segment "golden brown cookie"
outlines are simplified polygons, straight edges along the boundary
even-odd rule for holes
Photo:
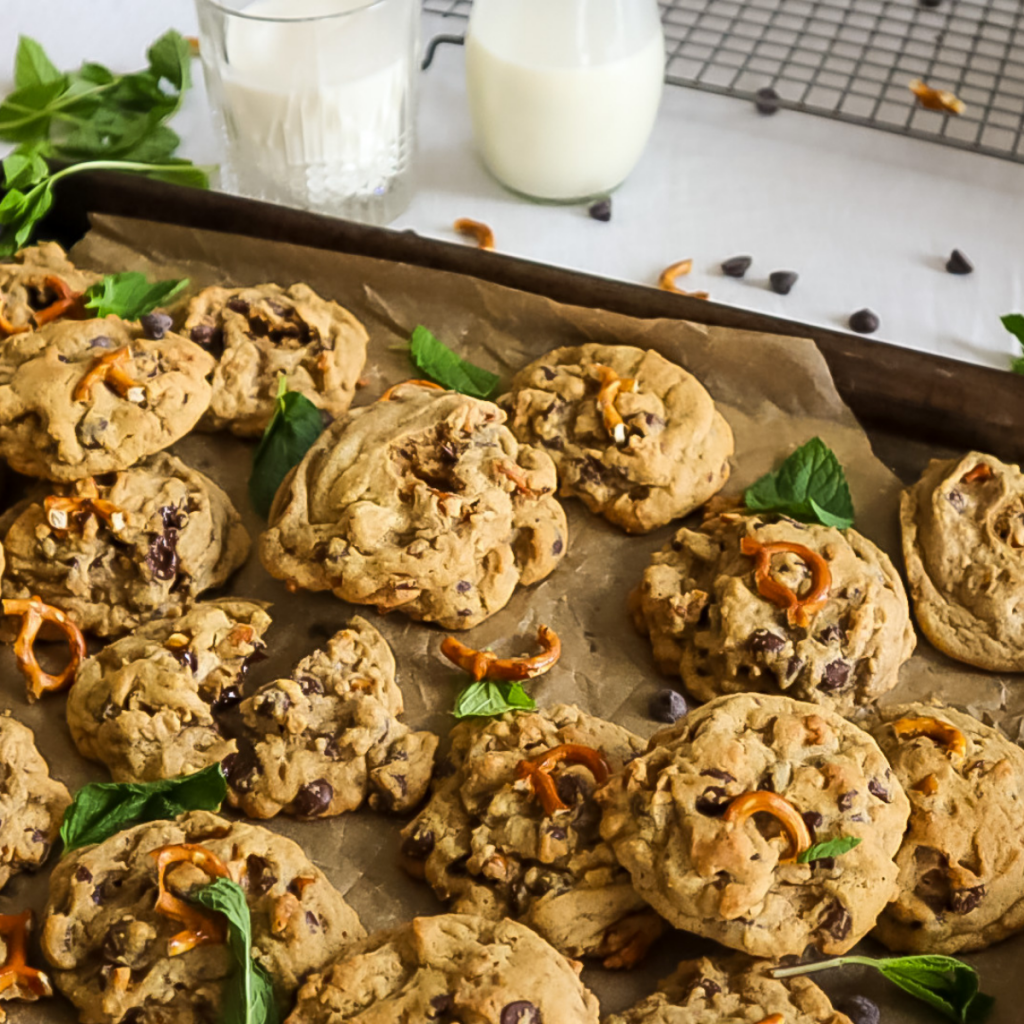
[[[42,242],[18,251],[11,260],[0,262],[0,319],[11,327],[34,329],[61,308],[56,305],[68,294],[79,294],[102,279],[102,275],[76,268],[56,242]],[[0,331],[0,339],[7,330],[4,326]]]

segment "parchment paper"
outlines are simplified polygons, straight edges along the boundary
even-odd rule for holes
[[[458,351],[507,378],[522,364],[557,346],[595,341],[654,348],[690,369],[708,388],[735,432],[737,452],[726,493],[737,493],[811,436],[820,435],[846,466],[857,513],[857,527],[903,565],[898,548],[897,504],[900,480],[872,454],[870,442],[840,399],[821,355],[810,341],[662,320],[641,320],[567,305],[453,274],[273,242],[104,216],[72,254],[76,264],[105,272],[138,269],[159,277],[189,276],[191,293],[208,284],[305,283],[345,305],[367,326],[371,339],[360,405],[372,401],[387,385],[414,375],[400,347],[420,322]],[[673,534],[671,526],[644,537],[630,537],[568,501],[570,539],[567,557],[547,581],[516,593],[505,609],[463,637],[477,649],[490,645],[509,654],[529,650],[539,622],[555,627],[563,642],[562,661],[530,687],[540,705],[573,701],[646,737],[657,728],[644,713],[649,695],[670,682],[654,668],[648,642],[635,633],[625,612],[625,596],[638,580],[650,554]],[[427,626],[345,605],[329,595],[289,594],[262,569],[255,552],[224,592],[273,601],[268,660],[253,668],[246,692],[282,674],[357,611],[376,624],[395,650],[409,724],[446,734],[453,721],[448,714],[460,681],[437,651],[444,633]],[[281,816],[266,825],[296,840],[343,891],[370,931],[444,909],[426,885],[408,879],[395,864],[401,820],[360,812],[325,821],[301,824]],[[890,700],[913,699],[933,692],[1001,721],[1021,711],[1020,685],[954,665],[922,641]],[[2,705],[33,729],[54,774],[74,790],[86,782],[107,779],[106,770],[79,757],[66,728],[63,695],[29,706],[9,646],[0,651]],[[217,481],[230,494],[254,538],[264,525],[249,507],[246,490],[252,445],[221,434],[194,434],[175,445],[173,451]],[[604,1014],[626,1006],[653,989],[680,957],[713,950],[715,944],[677,933],[664,939],[640,969],[619,975],[588,965],[583,978],[599,994]],[[886,1024],[930,1020],[933,1012],[874,977],[857,970],[818,977],[832,993],[860,991],[881,1003]],[[987,990],[1004,994],[992,1024],[1015,1021],[1012,965],[1024,951],[1020,936],[976,957]],[[41,912],[46,894],[46,870],[34,878],[18,876],[0,898],[0,911],[7,913],[31,905]],[[14,1009],[17,1021],[74,1021],[69,1004],[58,997],[44,1005]],[[885,951],[866,941],[864,951],[877,956]]]

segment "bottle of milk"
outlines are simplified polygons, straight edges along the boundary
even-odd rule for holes
[[[504,186],[532,198],[550,201],[577,201],[609,191],[623,182],[639,159],[652,129],[662,92],[665,52],[657,0],[475,0],[466,39],[467,88],[476,140],[487,167]]]

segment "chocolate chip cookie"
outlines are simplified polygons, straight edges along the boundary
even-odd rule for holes
[[[637,629],[651,638],[655,661],[663,672],[680,675],[687,690],[700,700],[735,692],[779,692],[848,713],[856,704],[869,704],[896,685],[900,665],[909,658],[916,643],[904,587],[888,556],[856,531],[804,524],[786,518],[724,512],[705,521],[698,531],[684,528],[653,558],[628,603]]]
[[[770,975],[771,963],[738,955],[715,961],[705,958],[682,962],[674,973],[660,983],[658,991],[620,1014],[614,1014],[604,1019],[603,1024],[753,1024],[852,1024],[847,1016],[835,1010],[826,994],[811,980],[802,976],[778,981]]]
[[[265,645],[261,638],[272,621],[261,604],[235,599],[198,603],[182,617],[152,621],[109,645],[81,665],[67,701],[67,721],[74,742],[83,756],[107,765],[115,782],[146,782],[189,774],[220,762],[236,750],[236,742],[223,736],[213,714],[239,701],[241,681],[250,662],[260,655]]]
[[[377,1022],[462,1020],[490,1024],[598,1024],[599,1003],[577,978],[581,966],[560,954],[533,931],[511,920],[493,921],[470,915],[445,914],[419,918],[390,931],[380,932],[363,941],[322,973],[312,976],[300,990],[297,1005],[285,1024],[373,1024]]]
[[[921,479],[902,494],[901,519],[907,575],[919,626],[934,646],[951,657],[989,671],[1024,671],[1024,626],[1018,610],[1024,595],[1024,475],[1017,466],[1005,464],[992,456],[972,451],[959,460],[932,460]]]
[[[323,433],[278,491],[271,512],[271,527],[260,537],[260,557],[271,575],[307,590],[331,590],[344,601],[375,606],[382,612],[393,610],[451,629],[470,629],[506,605],[517,584],[529,585],[547,577],[564,555],[567,541],[566,515],[553,494],[557,482],[551,457],[536,448],[519,445],[504,424],[504,414],[492,403],[410,381],[394,388],[373,405],[357,409]]]
[[[588,345],[557,349],[519,371],[501,404],[509,411],[509,426],[521,443],[542,446],[555,461],[561,495],[578,497],[592,510],[631,533],[646,533],[692,511],[720,490],[730,475],[729,458],[734,449],[732,430],[701,383],[684,369],[655,352],[627,346]]]
[[[12,335],[0,348],[0,455],[18,472],[64,483],[128,468],[143,458],[169,446],[193,428],[209,404],[211,391],[206,377],[214,368],[214,359],[195,344],[170,332],[158,341],[145,337],[140,326],[112,317],[82,321],[57,321],[30,333]]]
[[[65,296],[79,294],[102,279],[102,275],[79,269],[70,261],[62,248],[55,242],[44,242],[18,251],[12,260],[0,262],[0,338],[12,333],[22,333],[23,328],[31,330],[64,313]]]
[[[456,912],[479,914],[492,919],[513,918],[529,925],[566,956],[601,956],[612,966],[630,966],[659,934],[662,926],[634,890],[628,873],[618,865],[611,849],[599,836],[600,811],[593,795],[600,784],[645,748],[643,740],[619,726],[585,714],[576,706],[560,705],[534,712],[510,713],[493,720],[469,720],[454,727],[447,763],[452,773],[440,780],[427,807],[403,830],[402,863],[413,875],[424,878]],[[539,765],[555,798],[550,807],[528,771]]]
[[[192,299],[182,333],[214,354],[218,361],[213,377],[213,396],[201,426],[214,430],[227,429],[239,436],[261,436],[273,413],[279,375],[286,375],[289,390],[299,392],[334,419],[347,413],[365,362],[368,335],[361,323],[339,304],[324,300],[305,284],[296,284],[285,290],[273,283],[243,288],[209,287]]]
[[[829,955],[846,952],[873,927],[884,906],[897,894],[895,859],[909,815],[909,802],[877,745],[867,733],[823,707],[778,696],[743,694],[718,698],[651,738],[648,752],[629,764],[596,795],[604,810],[600,833],[629,872],[639,893],[675,926],[756,956],[802,955],[809,945]],[[818,843],[847,836],[861,842],[843,855],[801,864],[797,859]]]
[[[80,1011],[81,1019],[103,1024],[158,1022],[162,1024],[216,1024],[226,1018],[222,1002],[225,981],[238,969],[224,935],[223,920],[197,908],[214,940],[197,943],[191,923],[156,910],[158,896],[178,908],[192,890],[225,876],[243,887],[251,913],[253,957],[270,973],[282,1009],[308,972],[322,969],[366,933],[341,895],[294,842],[256,825],[226,820],[206,812],[193,812],[173,821],[152,822],[127,829],[94,846],[80,848],[65,856],[52,873],[41,949],[54,968],[54,983]],[[157,851],[179,847],[165,856],[163,888],[159,884]],[[201,848],[194,855],[179,848],[187,843]]]
[[[4,598],[27,598],[35,595],[66,612],[81,629],[103,637],[123,634],[150,620],[178,617],[186,612],[204,590],[221,585],[246,558],[250,544],[248,535],[227,495],[205,476],[167,453],[160,453],[131,468],[97,480],[88,479],[22,506],[2,540],[8,559],[2,586]]]
[[[67,788],[59,781],[50,777],[48,766],[36,747],[32,731],[11,717],[0,716],[0,762],[4,767],[0,784],[0,890],[12,876],[22,871],[35,871],[46,861],[59,832],[64,813],[71,801]]]
[[[879,919],[874,936],[895,951],[953,954],[981,949],[1024,928],[1024,750],[997,731],[951,708],[922,703],[883,707],[876,711],[871,731],[911,801],[908,829],[897,857],[899,892]]]
[[[356,616],[347,628],[339,631],[321,648],[302,660],[289,678],[268,683],[240,705],[248,735],[254,746],[247,745],[224,765],[231,785],[230,802],[254,818],[270,818],[281,812],[304,818],[329,817],[358,808],[366,799],[376,809],[398,812],[410,811],[423,799],[430,781],[438,738],[431,732],[414,732],[396,718],[403,712],[403,695],[395,680],[395,661],[387,642],[371,624]]]

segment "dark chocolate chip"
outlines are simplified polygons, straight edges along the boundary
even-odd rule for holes
[[[726,789],[719,787],[707,787],[695,803],[696,810],[705,816],[717,817],[723,815],[730,801]]]
[[[780,98],[777,92],[771,87],[763,87],[755,92],[755,105],[758,112],[764,115],[770,115],[774,114],[778,111],[780,104]]]
[[[322,814],[329,809],[334,795],[333,787],[323,778],[312,781],[301,787],[292,804],[295,813],[304,817],[310,817]]]
[[[543,1019],[540,1010],[531,1002],[524,1000],[519,1000],[505,1006],[502,1010],[500,1016],[500,1024],[543,1024]]]
[[[980,885],[972,888],[957,889],[952,891],[950,901],[950,909],[957,914],[966,914],[976,909],[981,902],[986,893],[985,885]]]
[[[200,324],[192,328],[190,334],[190,338],[194,343],[205,346],[209,344],[216,330],[213,325]]]
[[[880,323],[879,317],[870,309],[866,308],[854,312],[850,317],[848,322],[850,329],[861,334],[871,334],[878,330]]]
[[[171,505],[160,507],[159,512],[165,531],[176,531],[180,530],[184,527],[186,520],[185,514],[183,510],[177,506]]]
[[[320,922],[316,915],[311,911],[306,911],[305,918],[308,930],[312,933],[317,933],[320,929]]]
[[[803,659],[795,655],[788,660],[786,671],[786,676],[787,680],[794,678],[802,669],[805,663]]]
[[[836,1009],[850,1018],[851,1024],[880,1024],[881,1016],[879,1006],[866,996],[855,994],[844,998],[836,1004]]]
[[[555,380],[556,374],[555,370],[548,366],[545,365],[540,367],[542,373],[547,381]]]
[[[868,781],[868,789],[870,793],[887,804],[891,803],[892,799],[892,795],[890,791],[884,787],[879,780],[873,778]]]
[[[324,694],[324,688],[320,679],[310,675],[303,675],[296,680],[302,693],[307,696]]]
[[[567,833],[565,829],[555,826],[547,829],[547,833],[551,836],[551,838],[557,841],[565,841],[567,837]]]
[[[851,808],[858,794],[856,790],[852,790],[839,795],[838,800],[837,800],[839,810],[845,812]]]
[[[248,315],[250,308],[249,303],[238,297],[234,297],[228,301],[226,305],[228,309],[243,315]]]
[[[722,988],[712,979],[702,978],[696,981],[691,988],[691,991],[698,987],[703,989],[706,997],[710,998],[720,993]]]
[[[802,813],[802,817],[808,829],[812,842],[816,840],[816,829],[822,825],[823,817],[819,812],[813,811],[807,811]]]
[[[669,688],[665,688],[652,695],[648,703],[648,715],[656,721],[671,724],[687,714],[688,708],[685,698],[678,692]]]
[[[849,935],[852,925],[851,916],[841,902],[835,900],[819,920],[819,926],[827,931],[835,940],[840,941],[844,939]]]
[[[735,278],[742,278],[753,263],[751,256],[737,256],[726,260],[721,265],[721,269],[724,275]]]
[[[173,322],[171,317],[164,313],[154,312],[140,316],[140,324],[147,337],[152,340],[161,340],[171,328]]]
[[[700,775],[702,776],[715,778],[727,783],[735,781],[735,779],[729,772],[714,768],[701,770]]]
[[[470,873],[467,866],[470,855],[467,853],[460,856],[449,863],[446,867],[446,873],[455,877],[464,877]]]
[[[442,994],[431,998],[430,1003],[433,1010],[438,1011],[434,1014],[432,1014],[430,1019],[437,1020],[440,1015],[447,1013],[451,1009],[453,1002],[452,996],[448,994]]]
[[[261,856],[254,854],[249,854],[246,859],[247,874],[249,891],[256,896],[263,895],[272,888],[277,881],[277,876],[272,873],[269,861]]]
[[[178,556],[176,551],[177,535],[176,531],[168,531],[166,534],[154,537],[149,546],[146,557],[146,563],[155,579],[163,581],[173,580],[177,576],[179,563]]]
[[[966,275],[973,272],[974,267],[970,260],[958,249],[954,249],[951,254],[944,268],[951,274],[958,275]]]
[[[966,501],[962,493],[958,490],[954,490],[947,495],[947,499],[958,513],[962,513],[966,505]]]
[[[553,555],[560,555],[562,552],[564,547],[562,539],[559,536],[554,542],[551,549]]]
[[[749,635],[747,642],[748,648],[754,652],[766,652],[771,653],[782,649],[786,643],[786,639],[767,629],[758,629]]]
[[[827,626],[818,633],[817,638],[821,643],[828,644],[832,642],[844,642],[846,638],[845,632],[838,624],[832,623]]]
[[[90,339],[88,344],[92,347],[109,348],[113,347],[113,342],[108,336],[100,335]]]
[[[198,665],[196,655],[186,646],[169,648],[170,652],[180,665],[194,674]]]
[[[769,276],[769,282],[771,290],[780,295],[788,295],[798,280],[798,273],[791,271],[774,271]]]
[[[472,588],[472,584],[468,581],[462,580],[457,583],[456,588],[457,592],[462,593],[466,593]]]
[[[258,772],[258,765],[253,754],[249,752],[238,752],[227,755],[222,763],[222,769],[229,785],[238,792],[243,793],[251,791],[253,784],[253,776]]]
[[[435,833],[429,829],[424,830],[415,832],[406,838],[402,843],[401,850],[404,856],[417,860],[425,860],[435,847]]]
[[[93,877],[91,871],[84,865],[82,865],[77,868],[75,875],[76,881],[86,883],[91,882]]]
[[[595,202],[588,208],[588,213],[590,217],[596,220],[604,222],[610,222],[612,215],[612,201],[610,197],[606,197]]]
[[[848,662],[838,659],[825,665],[823,672],[823,678],[817,688],[824,692],[834,692],[844,689],[849,682],[850,672],[850,666]]]

